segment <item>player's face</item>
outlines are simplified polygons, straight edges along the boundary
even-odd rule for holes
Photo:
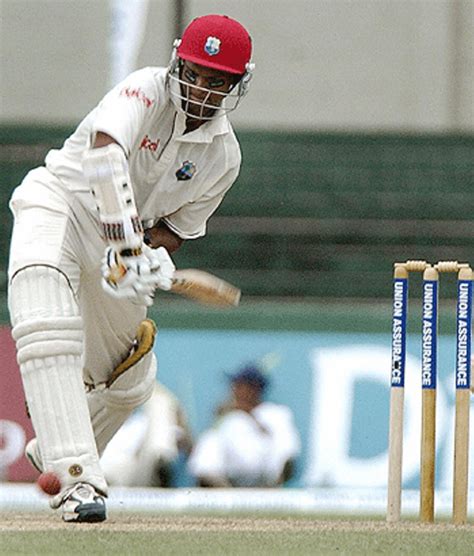
[[[236,381],[232,383],[232,388],[234,395],[236,401],[238,405],[246,405],[255,406],[259,404],[261,400],[261,391],[259,387],[253,384],[245,382]]]
[[[227,94],[232,88],[236,81],[236,77],[232,74],[211,68],[208,68],[185,60],[181,69],[182,91],[182,95],[186,100],[181,101],[186,105],[186,112],[197,119],[204,117],[209,118],[221,104]]]

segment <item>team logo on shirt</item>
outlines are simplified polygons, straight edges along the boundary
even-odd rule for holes
[[[182,166],[177,170],[175,175],[179,181],[182,181],[191,179],[195,173],[196,169],[196,167],[194,163],[188,160],[183,162]]]
[[[130,99],[136,98],[140,101],[148,108],[152,107],[155,101],[152,99],[148,98],[146,94],[139,88],[124,87],[120,92],[120,96],[124,96]]]
[[[221,43],[220,39],[217,38],[212,36],[209,36],[206,41],[204,48],[205,52],[209,55],[212,56],[217,55],[220,51],[220,47]]]

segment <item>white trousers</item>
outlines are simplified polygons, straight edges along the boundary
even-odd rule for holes
[[[149,354],[102,394],[95,390],[88,400],[82,382],[93,385],[105,382],[116,365],[126,358],[132,346],[138,326],[146,315],[146,308],[112,298],[102,288],[100,266],[106,244],[100,234],[99,222],[86,207],[91,201],[90,192],[72,193],[44,167],[30,172],[14,193],[10,204],[14,217],[9,266],[9,307],[25,391],[45,470],[54,470],[59,474],[65,488],[80,480],[89,482],[105,493],[106,484],[98,462],[97,440],[100,452],[133,409],[151,396],[156,370],[156,363],[153,354]]]
[[[134,339],[139,323],[146,317],[146,308],[111,297],[102,289],[100,267],[106,244],[101,235],[98,222],[77,195],[70,192],[46,168],[39,168],[30,172],[21,185],[15,191],[11,201],[11,206],[15,219],[10,251],[9,270],[9,281],[22,268],[37,265],[46,265],[57,269],[66,277],[78,305],[83,324],[84,345],[83,356],[84,380],[88,383],[99,383],[105,381],[114,367],[126,357]],[[92,195],[88,191],[80,194],[86,198]]]

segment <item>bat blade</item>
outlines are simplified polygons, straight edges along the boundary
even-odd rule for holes
[[[238,306],[240,301],[241,293],[240,289],[210,273],[196,269],[181,269],[175,271],[171,291],[190,298],[205,304],[217,306]]]

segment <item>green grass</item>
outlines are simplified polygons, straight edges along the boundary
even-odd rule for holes
[[[387,533],[381,534],[353,532],[349,535],[338,533],[334,531],[297,533],[281,532],[277,533],[227,532],[137,533],[113,533],[105,531],[92,533],[72,532],[7,534],[2,540],[2,548],[4,554],[128,554],[174,554],[178,555],[201,554],[205,555],[216,554],[241,555],[258,554],[262,555],[307,554],[435,554],[466,555],[471,554],[472,543],[463,542],[460,534],[453,533]]]
[[[150,554],[167,555],[269,555],[396,554],[465,555],[472,554],[474,543],[474,525],[456,527],[446,522],[428,526],[409,521],[389,526],[381,519],[318,518],[309,516],[288,516],[284,517],[175,515],[153,516],[142,514],[131,516],[113,515],[104,524],[63,524],[55,514],[36,518],[32,513],[24,519],[19,515],[0,522],[0,553],[5,554],[84,554],[103,555],[107,554],[142,555]]]

